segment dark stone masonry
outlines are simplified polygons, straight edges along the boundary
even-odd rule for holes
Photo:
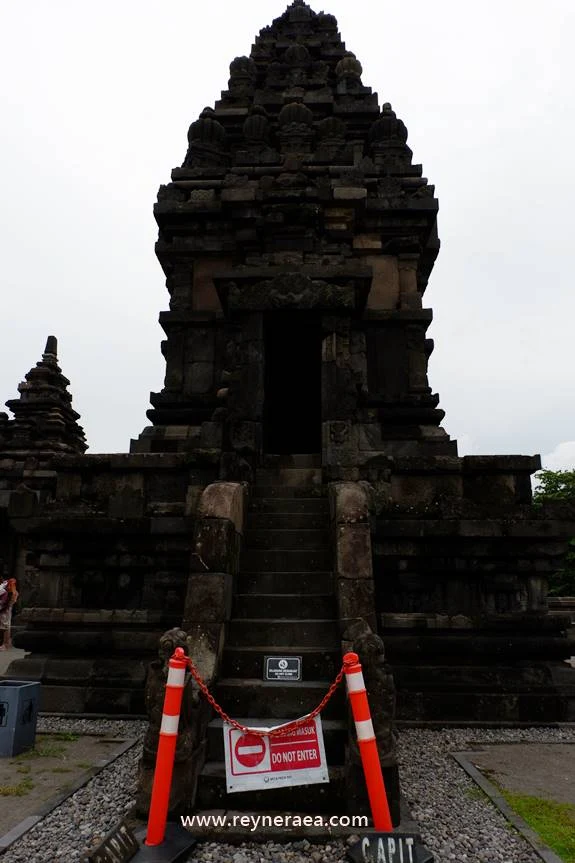
[[[404,721],[530,723],[575,720],[575,672],[566,665],[568,615],[548,611],[546,585],[575,529],[574,512],[531,507],[531,476],[540,466],[539,456],[459,456],[427,378],[432,312],[422,301],[439,248],[435,191],[412,161],[405,124],[362,80],[362,65],[341,40],[335,18],[296,1],[257,37],[250,56],[233,59],[227,90],[190,125],[186,158],[159,193],[155,213],[160,232],[156,252],[166,278],[170,308],[160,314],[166,370],[164,389],[151,395],[148,425],[125,454],[85,455],[86,442],[58,363],[56,339],[50,335],[43,357],[7,404],[14,418],[0,413],[0,563],[5,575],[17,577],[24,603],[16,643],[32,654],[11,664],[9,676],[41,680],[44,711],[150,715],[138,804],[145,810],[154,758],[166,657],[175,644],[185,645],[227,712],[237,718],[292,718],[315,707],[339,669],[343,647],[356,649],[364,660],[380,752],[396,822],[400,797],[392,734],[394,717]],[[225,797],[221,723],[189,682],[171,806],[215,808],[240,804]],[[356,749],[341,690],[323,714],[331,783],[309,787],[303,804],[290,790],[239,795],[246,806],[332,811],[365,806]],[[263,657],[269,653],[303,656],[303,681],[283,687],[263,682]]]

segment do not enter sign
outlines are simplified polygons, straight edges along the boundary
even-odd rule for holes
[[[253,768],[260,765],[266,755],[266,746],[264,740],[261,736],[251,733],[246,733],[239,736],[235,743],[234,750],[235,758],[241,767]]]
[[[223,723],[227,787],[228,792],[232,792],[329,782],[321,723],[318,717],[306,721],[296,728],[288,732],[262,736],[252,731],[241,731]]]

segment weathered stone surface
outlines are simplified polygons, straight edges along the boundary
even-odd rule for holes
[[[377,617],[375,613],[375,592],[372,578],[358,578],[352,579],[344,578],[337,581],[338,612],[341,628],[347,628],[350,622],[358,618],[363,618],[373,631],[377,631]]]
[[[193,554],[199,561],[201,567],[214,572],[236,572],[238,568],[240,541],[232,522],[226,519],[212,519],[200,518],[196,525],[193,548]]]
[[[38,507],[38,493],[23,483],[10,493],[7,509],[8,516],[12,518],[27,518],[34,515]]]
[[[435,192],[412,162],[405,125],[361,80],[361,64],[347,53],[332,16],[320,15],[298,0],[256,39],[251,56],[233,60],[227,91],[190,126],[184,163],[160,190],[155,214],[160,231],[156,251],[166,278],[170,309],[160,314],[166,372],[163,390],[152,394],[148,425],[126,454],[84,455],[85,441],[57,362],[55,339],[49,339],[44,356],[10,403],[15,418],[0,414],[0,568],[18,578],[25,606],[18,638],[24,646],[51,659],[25,666],[43,682],[46,704],[57,710],[142,711],[142,666],[153,658],[162,631],[183,625],[187,646],[208,681],[251,709],[290,707],[290,692],[277,699],[253,683],[243,689],[244,676],[260,674],[264,651],[304,645],[311,668],[330,678],[339,660],[340,630],[357,617],[383,633],[396,670],[402,716],[412,719],[547,720],[574,716],[568,681],[555,671],[568,650],[567,622],[547,612],[546,577],[559,567],[566,540],[575,533],[575,512],[532,509],[530,475],[541,466],[538,457],[458,456],[428,378],[431,312],[422,300],[439,248]],[[196,793],[218,800],[222,791],[218,770],[201,770],[204,757],[212,759],[201,706],[193,701],[183,757],[176,765],[173,807],[190,811]],[[395,807],[399,798],[396,767],[389,753],[391,682],[369,657],[377,672],[369,685],[387,709],[376,730]],[[158,710],[166,669],[159,659],[149,678]],[[351,759],[348,799],[354,801],[359,765]],[[346,805],[342,775],[329,804]],[[343,770],[343,743],[335,731],[336,769]],[[150,764],[143,765],[142,790],[148,788]],[[297,474],[274,469],[284,460]],[[494,673],[478,670],[487,657]],[[319,695],[307,681],[306,699]],[[221,666],[233,681],[221,683]]]
[[[372,579],[371,533],[369,524],[359,523],[357,524],[340,524],[336,526],[336,573],[339,578],[360,579]]]
[[[112,494],[109,499],[108,512],[109,517],[122,519],[129,518],[139,518],[143,517],[145,508],[145,500],[142,493],[129,488],[123,488],[115,494]]]
[[[198,518],[213,518],[230,520],[238,534],[242,534],[244,527],[244,511],[246,488],[239,483],[225,482],[216,482],[206,487],[202,494],[198,509]]]
[[[343,648],[357,653],[361,665],[369,701],[371,717],[378,745],[378,752],[386,786],[393,824],[397,825],[400,819],[399,804],[399,781],[393,732],[396,702],[395,686],[390,668],[386,665],[384,644],[382,640],[364,620],[359,619],[347,627],[343,634]],[[350,739],[346,761],[346,774],[350,804],[350,811],[368,811],[364,776],[361,768],[361,761],[353,722],[350,722]]]
[[[330,506],[332,517],[336,524],[352,524],[367,521],[369,517],[369,500],[365,489],[360,483],[331,483],[330,488]]]
[[[230,573],[194,573],[190,575],[188,582],[188,588],[184,612],[184,617],[187,626],[196,623],[204,622],[213,623],[223,623],[229,619],[231,613],[232,595],[232,577]]]
[[[210,714],[209,706],[195,687],[190,674],[186,672],[176,747],[174,770],[170,791],[169,812],[176,813],[187,807],[193,807],[198,776],[205,756],[204,747],[204,738]],[[192,651],[192,646],[197,647],[200,639],[192,639],[182,630],[176,628],[164,633],[159,643],[159,659],[150,664],[146,686],[146,707],[149,723],[144,742],[136,807],[141,814],[148,814],[154,769],[163,710],[164,696],[168,671],[168,661],[176,647],[181,647],[188,656]],[[211,666],[197,649],[193,660],[205,674]]]

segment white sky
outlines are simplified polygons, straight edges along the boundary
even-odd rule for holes
[[[16,395],[17,384],[40,357],[47,334],[58,336],[60,360],[93,452],[125,451],[145,425],[150,391],[161,390],[164,371],[158,313],[169,306],[162,272],[153,252],[157,229],[151,212],[158,188],[185,156],[187,127],[227,87],[229,61],[248,52],[257,32],[285,10],[287,0],[197,3],[192,0],[0,0],[0,189],[0,264],[4,290],[0,323],[0,404]],[[410,131],[409,144],[439,196],[442,248],[424,302],[436,315],[430,333],[437,345],[430,363],[430,383],[447,412],[445,427],[465,453],[542,453],[549,468],[572,468],[575,464],[574,340],[575,302],[569,261],[575,194],[575,122],[573,115],[575,4],[570,0],[466,0],[412,0],[408,3],[367,0],[323,0],[311,6],[337,15],[343,39],[364,65],[363,81],[391,103]]]

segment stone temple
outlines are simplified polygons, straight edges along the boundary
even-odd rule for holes
[[[160,314],[166,371],[163,391],[151,394],[150,422],[124,455],[85,454],[86,443],[58,362],[55,337],[8,405],[14,418],[0,413],[0,562],[5,574],[18,577],[24,603],[16,643],[32,655],[11,665],[9,676],[42,680],[43,710],[121,715],[150,713],[141,791],[145,799],[161,707],[162,661],[155,659],[163,632],[162,656],[183,640],[226,712],[237,718],[292,718],[315,708],[341,665],[342,646],[355,646],[365,663],[380,752],[397,819],[397,778],[391,731],[393,713],[399,721],[530,723],[575,720],[575,691],[564,617],[548,613],[546,579],[563,553],[574,522],[531,506],[531,476],[540,466],[539,456],[459,456],[428,380],[431,312],[423,299],[439,248],[435,191],[412,159],[405,123],[362,80],[362,65],[341,40],[335,19],[297,0],[256,38],[250,55],[232,60],[227,90],[190,125],[186,157],[159,192],[155,214],[160,231],[156,252],[166,278],[170,308]],[[206,807],[222,806],[225,794],[219,721],[191,687],[177,758],[175,797]],[[341,691],[326,707],[324,728],[332,782],[309,793],[309,806],[337,809],[353,791],[358,756],[348,736],[348,713]],[[268,654],[302,656],[303,680],[284,687],[263,682],[263,658]]]

